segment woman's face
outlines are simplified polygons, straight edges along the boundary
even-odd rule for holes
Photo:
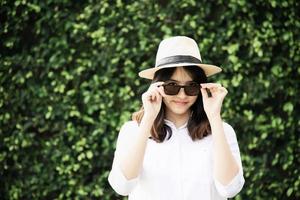
[[[173,96],[174,95],[167,95],[163,98],[163,102],[165,103],[167,111],[171,114],[180,115],[187,114],[187,112],[189,112],[190,107],[194,104],[197,98],[197,96],[189,96],[185,94],[184,89],[185,88],[181,88],[178,94]],[[169,80],[165,82],[171,82],[180,85],[185,85],[189,84],[193,81],[189,74],[185,71],[183,67],[177,67],[175,71]]]

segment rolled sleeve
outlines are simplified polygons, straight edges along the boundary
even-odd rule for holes
[[[119,133],[118,140],[117,138],[117,143],[113,161],[112,168],[110,172],[108,177],[108,181],[111,186],[115,191],[117,193],[121,195],[125,196],[129,195],[134,188],[135,188],[138,182],[139,178],[139,176],[133,179],[128,180],[124,175],[120,167],[120,159],[122,156],[128,152],[128,148],[131,144],[133,136],[134,137],[135,137],[138,131],[138,127],[137,122],[133,121],[129,121],[131,122],[126,122],[122,127]]]
[[[123,174],[122,171],[117,163],[114,163],[109,175],[108,180],[112,188],[120,195],[126,196],[130,194],[130,192],[134,189],[137,184],[139,177],[132,179],[128,180]]]
[[[243,174],[243,169],[240,154],[240,152],[235,132],[233,128],[228,124],[224,122],[223,125],[226,138],[231,150],[232,154],[239,166],[239,170],[235,177],[231,180],[229,184],[225,185],[221,184],[214,176],[214,180],[215,186],[218,192],[222,197],[231,198],[235,196],[240,192],[243,187],[245,180]]]
[[[220,195],[227,198],[231,198],[237,195],[241,190],[245,182],[241,168],[238,173],[232,180],[229,184],[225,185],[221,184],[215,177],[214,179],[215,185],[217,190]]]

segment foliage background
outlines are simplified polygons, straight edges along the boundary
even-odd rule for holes
[[[0,4],[0,174],[0,199],[123,199],[115,194],[107,182],[117,135],[122,124],[129,119],[132,112],[137,110],[141,104],[140,95],[148,86],[148,82],[138,78],[137,71],[153,66],[157,47],[161,39],[175,35],[187,35],[198,41],[204,62],[217,64],[223,68],[223,72],[209,80],[221,82],[229,91],[223,106],[223,118],[231,124],[236,130],[242,155],[246,183],[243,190],[235,199],[300,199],[299,152],[299,116],[300,40],[299,0],[259,0],[255,1],[237,0],[222,0],[210,1],[182,0],[138,1],[78,0],[74,1],[62,0],[2,0]]]

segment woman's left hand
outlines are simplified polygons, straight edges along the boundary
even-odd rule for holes
[[[215,117],[216,117],[220,116],[222,104],[224,99],[228,92],[226,88],[222,87],[221,84],[215,83],[204,83],[202,84],[201,85],[201,91],[204,109],[209,120]],[[210,90],[211,96],[208,96],[206,89]]]

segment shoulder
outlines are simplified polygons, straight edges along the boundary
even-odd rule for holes
[[[223,122],[223,127],[226,132],[226,130],[229,131],[234,131],[233,127],[228,123],[224,121]]]
[[[137,121],[130,120],[132,121],[128,121],[123,124],[121,128],[121,130],[124,129],[130,129],[135,128],[133,129],[138,128],[138,124]]]
[[[119,132],[117,141],[117,145],[121,145],[122,146],[124,144],[130,143],[133,137],[135,137],[138,133],[138,123],[135,121],[126,121],[122,126]]]
[[[137,136],[139,131],[138,132],[138,127],[139,127],[137,122],[135,121],[126,121],[122,126],[119,132],[117,140],[117,145],[116,143],[117,148],[116,148],[118,152],[122,152],[127,151],[127,148],[132,145],[132,141],[133,142],[135,137]]]
[[[135,121],[131,120],[133,121],[128,121],[123,124],[120,130],[120,134],[134,134],[138,128],[139,126],[137,122],[138,121]]]

